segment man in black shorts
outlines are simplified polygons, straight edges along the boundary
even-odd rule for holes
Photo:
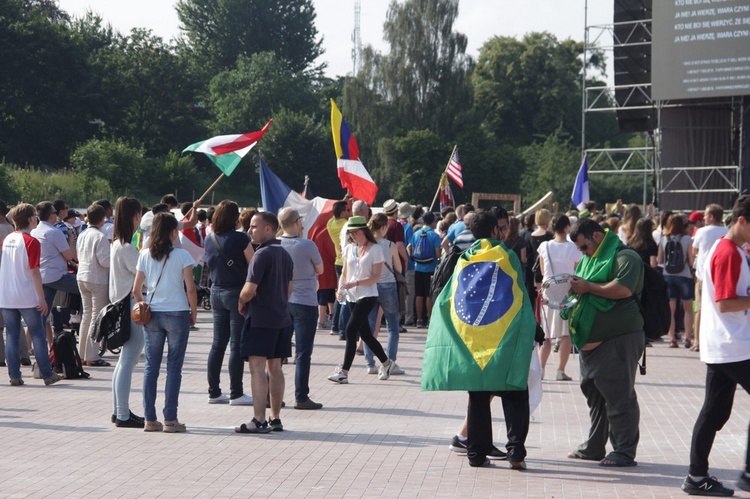
[[[279,224],[275,215],[269,212],[260,212],[252,217],[250,228],[251,243],[259,245],[250,263],[247,280],[240,294],[238,309],[246,318],[241,341],[242,356],[248,359],[252,379],[251,383],[254,406],[254,417],[250,422],[234,429],[239,433],[260,433],[283,430],[280,418],[280,413],[285,386],[282,364],[282,358],[291,357],[291,322],[287,307],[289,297],[292,290],[293,260],[275,237]],[[268,399],[270,386],[270,421],[265,420],[265,405],[261,402]]]

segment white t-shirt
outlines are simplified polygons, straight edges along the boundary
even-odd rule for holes
[[[555,275],[564,274],[575,274],[575,264],[581,259],[582,255],[574,243],[568,241],[564,242],[559,242],[552,240],[541,243],[538,249],[538,253],[543,262],[544,270],[543,280]]]
[[[719,239],[723,237],[728,233],[728,229],[723,226],[710,225],[699,228],[695,233],[693,241],[693,247],[699,251],[694,263],[697,279],[703,280],[703,268],[705,264],[707,255],[715,242]]]
[[[353,243],[347,245],[342,254],[342,258],[344,265],[347,278],[347,282],[360,281],[368,278],[373,275],[373,266],[378,263],[385,262],[382,249],[376,244],[368,243],[364,255],[359,257],[360,247]],[[378,297],[377,283],[367,286],[359,285],[344,291],[347,301],[354,302],[366,297]],[[383,264],[383,271],[388,271]]]
[[[41,243],[27,232],[21,231],[10,233],[3,241],[2,250],[2,258],[0,262],[0,308],[16,309],[29,308],[36,308],[39,304],[39,299],[32,282],[31,270],[40,266]]]
[[[183,269],[194,266],[195,262],[186,250],[179,248],[173,248],[167,259],[159,261],[154,260],[149,253],[149,249],[145,249],[140,252],[136,269],[145,274],[147,294],[144,301],[148,302],[153,292],[153,299],[150,304],[152,310],[156,312],[172,312],[190,310],[190,308],[184,288],[183,275]],[[156,286],[162,268],[164,271],[157,288]]]
[[[721,238],[715,244],[707,255],[707,263],[704,267],[705,278],[703,284],[700,331],[700,356],[703,363],[720,364],[744,361],[750,359],[750,311],[746,310],[735,312],[718,312],[717,300],[731,299],[750,295],[750,264],[743,249],[729,239]]]

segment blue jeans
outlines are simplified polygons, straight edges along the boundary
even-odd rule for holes
[[[311,357],[313,350],[318,312],[317,307],[299,304],[289,303],[288,305],[293,324],[295,335],[296,354],[295,359],[296,364],[295,375],[295,398],[296,402],[306,402],[309,398],[309,380],[311,361]]]
[[[22,377],[20,362],[19,337],[21,333],[21,316],[28,327],[33,344],[36,358],[42,377],[46,379],[53,375],[49,357],[45,330],[41,315],[36,308],[8,309],[3,308],[2,315],[5,323],[6,337],[5,347],[6,359],[10,379],[18,379]]]
[[[164,349],[165,341],[168,345],[167,360],[167,375],[165,387],[165,406],[163,412],[165,421],[177,421],[177,414],[178,400],[182,377],[182,368],[185,356],[190,328],[190,311],[181,311],[177,312],[153,312],[151,321],[144,326],[145,362],[143,385],[143,404],[146,421],[157,421],[155,406],[157,385]]]
[[[340,304],[339,323],[338,321],[339,327],[339,336],[341,339],[345,339],[345,335],[346,325],[348,324],[351,314],[351,312],[347,304]]]
[[[208,355],[207,368],[208,393],[211,398],[219,397],[222,393],[220,386],[220,375],[227,344],[231,347],[228,362],[230,385],[230,398],[234,399],[240,397],[244,394],[243,379],[244,362],[240,350],[242,328],[245,320],[238,310],[238,303],[241,287],[231,288],[220,288],[212,286],[210,295],[213,318],[213,341]]]
[[[53,324],[55,332],[61,332],[63,328],[63,323],[62,319],[57,311],[52,309],[52,305],[57,291],[63,291],[72,294],[80,294],[80,292],[75,275],[69,273],[63,275],[59,280],[49,283],[43,284],[43,290],[46,302],[49,312],[53,317],[54,324]],[[43,323],[46,323],[47,318],[45,316]]]
[[[122,346],[118,361],[112,375],[112,386],[114,414],[121,420],[128,420],[130,415],[129,398],[133,372],[143,350],[144,344],[144,333],[142,327],[136,324],[131,320],[130,327],[130,338]],[[134,304],[134,300],[131,295],[130,302],[130,309]]]
[[[378,297],[377,304],[373,309],[369,316],[371,331],[375,332],[378,328],[376,322],[379,307],[383,307],[383,313],[386,320],[388,334],[388,338],[386,352],[389,359],[395,362],[397,355],[400,326],[400,318],[398,292],[396,283],[378,283]],[[375,366],[373,353],[366,344],[364,347],[366,366]]]

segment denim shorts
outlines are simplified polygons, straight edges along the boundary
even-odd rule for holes
[[[667,287],[668,293],[670,300],[675,300],[679,297],[683,301],[694,301],[694,284],[693,279],[689,277],[668,275],[665,272],[664,277]]]

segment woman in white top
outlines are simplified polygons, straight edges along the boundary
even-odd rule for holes
[[[128,299],[130,310],[135,303],[131,294],[135,278],[139,252],[132,243],[132,238],[141,221],[141,205],[137,199],[123,196],[116,201],[114,227],[109,273],[109,298],[112,303],[116,303],[124,299]],[[144,341],[142,327],[131,320],[130,327],[130,337],[122,346],[118,361],[112,375],[113,411],[113,421],[117,427],[136,428],[144,428],[144,419],[130,411],[129,398],[133,371],[143,350]]]
[[[396,244],[385,238],[388,228],[388,218],[383,212],[372,216],[369,222],[369,228],[382,251],[385,259],[377,285],[378,295],[377,304],[369,315],[370,327],[376,339],[383,314],[385,315],[388,333],[388,339],[386,351],[388,358],[395,363],[390,374],[406,374],[396,363],[399,338],[399,328],[400,320],[397,282],[394,273],[402,273],[402,268]],[[372,351],[365,345],[364,351],[368,374],[377,374],[378,370],[375,366]]]
[[[80,236],[77,243],[77,251],[79,262],[78,271],[76,276],[82,302],[82,317],[79,330],[80,336],[80,355],[84,366],[95,367],[109,367],[110,363],[100,358],[99,354],[100,344],[94,341],[91,335],[94,322],[100,310],[109,303],[108,289],[110,260],[110,245],[108,239],[101,229],[105,221],[105,209],[97,204],[93,204],[87,209],[88,227]]]
[[[145,422],[144,431],[162,431],[170,433],[185,432],[187,427],[177,419],[177,408],[182,376],[182,370],[190,328],[195,324],[197,316],[197,295],[192,271],[195,261],[185,249],[173,247],[179,236],[177,219],[170,213],[162,212],[155,214],[149,248],[140,251],[133,291],[134,299],[138,302],[143,301],[143,290],[145,286],[152,313],[151,319],[144,327],[145,362],[143,385],[143,398]],[[155,407],[158,376],[164,351],[165,341],[168,345],[167,370],[165,390],[164,426],[157,419]]]
[[[344,263],[338,289],[338,300],[346,299],[350,314],[346,327],[346,344],[344,361],[327,379],[342,384],[348,383],[348,373],[354,360],[358,337],[360,336],[382,363],[378,379],[384,380],[388,379],[395,364],[386,355],[381,345],[371,332],[368,316],[377,303],[378,293],[377,284],[380,280],[384,259],[383,253],[369,229],[365,217],[353,216],[347,221],[347,231],[354,244],[347,245],[342,256]]]
[[[541,271],[545,280],[554,275],[565,274],[573,274],[581,255],[574,244],[568,238],[571,224],[569,219],[566,215],[557,213],[552,221],[552,227],[554,231],[554,239],[540,243],[538,250]],[[541,365],[543,372],[550,354],[552,338],[560,340],[559,351],[559,363],[555,380],[562,381],[573,379],[564,372],[570,355],[571,343],[567,321],[560,318],[560,312],[543,305],[541,315],[542,328],[545,332],[545,341],[541,348]]]

